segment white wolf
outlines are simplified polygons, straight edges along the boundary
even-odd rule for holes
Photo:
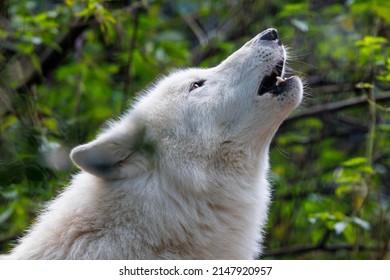
[[[267,211],[270,199],[270,189],[267,180],[269,146],[272,138],[281,123],[300,102],[303,94],[302,83],[298,77],[283,78],[286,52],[279,39],[275,29],[267,29],[248,42],[219,65],[208,69],[193,68],[177,71],[160,80],[118,121],[113,123],[93,141],[75,148],[70,157],[83,170],[59,196],[50,203],[27,234],[6,258],[13,259],[252,259],[261,253],[262,232],[267,216]]]

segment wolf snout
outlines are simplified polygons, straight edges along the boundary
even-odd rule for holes
[[[280,46],[281,44],[281,39],[280,41],[279,36],[277,30],[273,28],[270,28],[260,33],[260,37],[259,38],[260,40],[269,41],[277,41]]]

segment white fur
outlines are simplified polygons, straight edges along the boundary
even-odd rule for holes
[[[175,72],[157,82],[120,120],[114,123],[93,141],[73,149],[71,156],[74,161],[83,171],[74,177],[70,185],[54,200],[50,203],[27,234],[7,257],[11,259],[252,259],[261,253],[262,230],[266,221],[270,190],[266,177],[268,168],[268,151],[271,140],[279,125],[299,103],[302,97],[302,84],[297,77],[292,78],[284,92],[277,96],[269,93],[259,96],[257,91],[264,76],[269,75],[276,63],[286,56],[284,48],[273,41],[260,40],[259,34],[215,68],[206,69],[194,68]],[[205,80],[204,85],[190,91],[191,82]]]

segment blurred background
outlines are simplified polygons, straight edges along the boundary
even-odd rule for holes
[[[0,0],[0,253],[7,252],[34,219],[45,203],[63,189],[76,170],[67,157],[71,148],[92,139],[108,119],[117,117],[127,108],[140,91],[157,78],[177,68],[193,66],[206,67],[214,66],[259,32],[269,27],[277,28],[284,44],[288,46],[291,68],[307,82],[304,102],[282,125],[272,144],[271,155],[273,198],[267,229],[265,259],[390,259],[390,41],[390,0],[362,0],[250,1],[244,0],[222,1],[178,0],[174,1],[78,0]]]

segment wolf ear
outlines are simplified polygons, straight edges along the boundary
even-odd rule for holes
[[[155,153],[155,143],[147,139],[146,134],[146,129],[142,128],[134,131],[130,134],[108,133],[91,142],[77,147],[72,150],[70,156],[74,163],[82,169],[98,177],[109,180],[119,179],[132,173],[127,171],[125,175],[123,171],[122,163],[129,158],[135,153],[144,155],[148,158],[152,157]]]
[[[126,141],[124,136],[114,138],[105,136],[101,137],[89,143],[77,147],[72,150],[70,156],[74,163],[82,169],[100,178],[111,180],[121,178],[121,163],[131,155],[132,151],[131,145],[124,144],[132,141]]]

